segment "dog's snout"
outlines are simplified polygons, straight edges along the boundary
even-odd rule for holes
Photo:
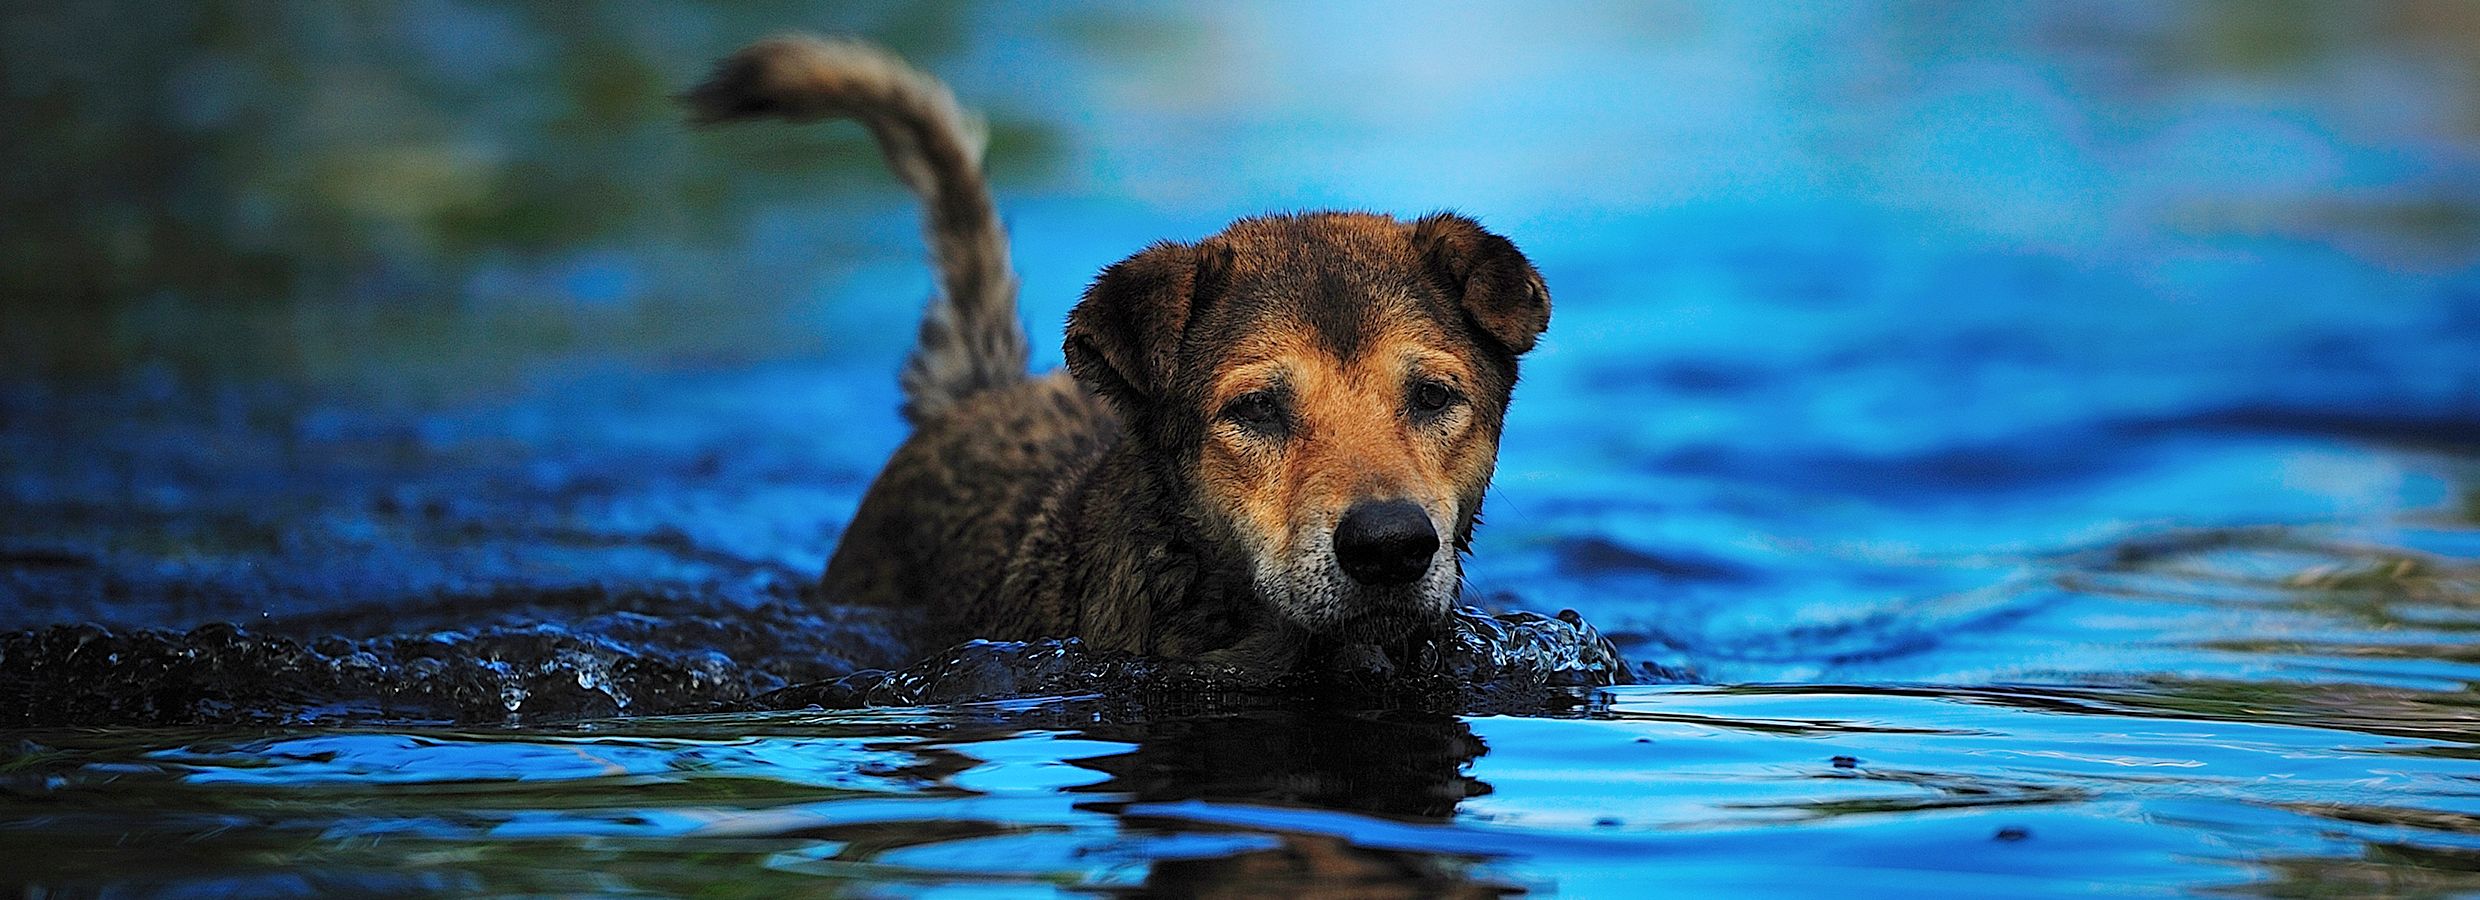
[[[1337,560],[1346,574],[1361,584],[1375,586],[1402,585],[1418,580],[1426,571],[1439,544],[1437,533],[1426,512],[1417,504],[1401,499],[1380,502],[1362,501],[1350,507],[1335,529],[1334,544]]]

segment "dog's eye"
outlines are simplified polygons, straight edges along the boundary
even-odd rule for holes
[[[1423,380],[1415,383],[1411,393],[1411,405],[1414,412],[1424,416],[1432,416],[1444,411],[1457,400],[1457,396],[1453,389],[1437,381]]]
[[[1222,417],[1262,434],[1274,434],[1282,431],[1287,421],[1281,398],[1271,391],[1257,391],[1233,399],[1223,408]]]

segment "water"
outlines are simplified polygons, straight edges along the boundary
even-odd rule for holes
[[[1408,895],[1780,888],[1889,896],[2191,891],[2429,895],[2480,892],[2480,708],[2480,105],[2480,29],[2462,4],[2410,2],[2358,8],[2210,3],[2032,7],[1609,5],[1550,20],[1483,3],[1419,19],[1373,9],[940,6],[590,8],[432,4],[118,15],[105,6],[10,14],[5,47],[0,247],[0,629],[0,882],[147,893],[1051,893],[1345,885]],[[1517,239],[1551,284],[1555,318],[1519,389],[1466,598],[1494,612],[1575,610],[1627,659],[1639,685],[1515,668],[1514,693],[1269,689],[1048,644],[972,647],[918,662],[887,639],[895,623],[808,592],[868,479],[899,438],[892,373],[927,282],[909,208],[854,131],[684,132],[666,97],[735,43],[788,24],[871,34],[924,61],[985,110],[1038,349],[1093,271],[1155,239],[1198,237],[1234,215],[1282,207],[1459,208]],[[1536,617],[1537,648],[1593,648],[1580,628]]]
[[[261,895],[309,892],[597,893],[869,889],[1046,895],[1065,890],[1284,890],[1295,883],[1430,895],[1554,889],[1585,895],[1712,889],[1984,895],[2243,887],[2255,892],[2446,893],[2474,890],[2470,745],[2450,735],[2365,731],[2149,690],[1802,686],[1618,688],[1566,719],[1278,708],[1199,711],[1126,720],[1078,699],[924,709],[614,720],[520,730],[82,731],[26,737],[8,771],[12,827],[0,834],[23,879]]]

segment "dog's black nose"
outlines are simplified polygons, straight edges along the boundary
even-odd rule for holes
[[[1379,502],[1362,501],[1349,508],[1335,530],[1334,545],[1337,558],[1345,573],[1360,584],[1375,586],[1403,585],[1421,578],[1440,542],[1427,513],[1418,505],[1401,499]]]

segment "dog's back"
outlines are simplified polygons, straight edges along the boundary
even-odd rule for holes
[[[1055,530],[1061,485],[1086,473],[1118,437],[1118,422],[1101,402],[1060,373],[972,394],[922,422],[869,489],[831,560],[822,584],[824,595],[837,601],[899,607],[927,604],[928,640],[942,643],[967,637],[1022,638],[1069,635],[1075,612],[1056,602],[1060,596],[1026,597],[1023,605],[996,600],[1016,561],[1041,558],[1023,549]]]
[[[724,60],[710,78],[685,97],[704,124],[766,117],[798,121],[851,117],[871,129],[891,170],[921,198],[939,289],[926,311],[915,347],[900,377],[906,417],[917,429],[870,488],[838,546],[821,588],[835,602],[901,607],[929,603],[935,641],[970,635],[1031,637],[1056,630],[1066,611],[985,603],[1008,574],[1007,560],[1056,514],[1043,508],[1057,485],[1089,468],[1120,432],[1112,411],[1062,373],[1029,379],[1026,336],[1017,318],[1015,278],[1009,268],[1007,240],[981,170],[981,130],[937,80],[867,44],[792,36],[757,43]]]

